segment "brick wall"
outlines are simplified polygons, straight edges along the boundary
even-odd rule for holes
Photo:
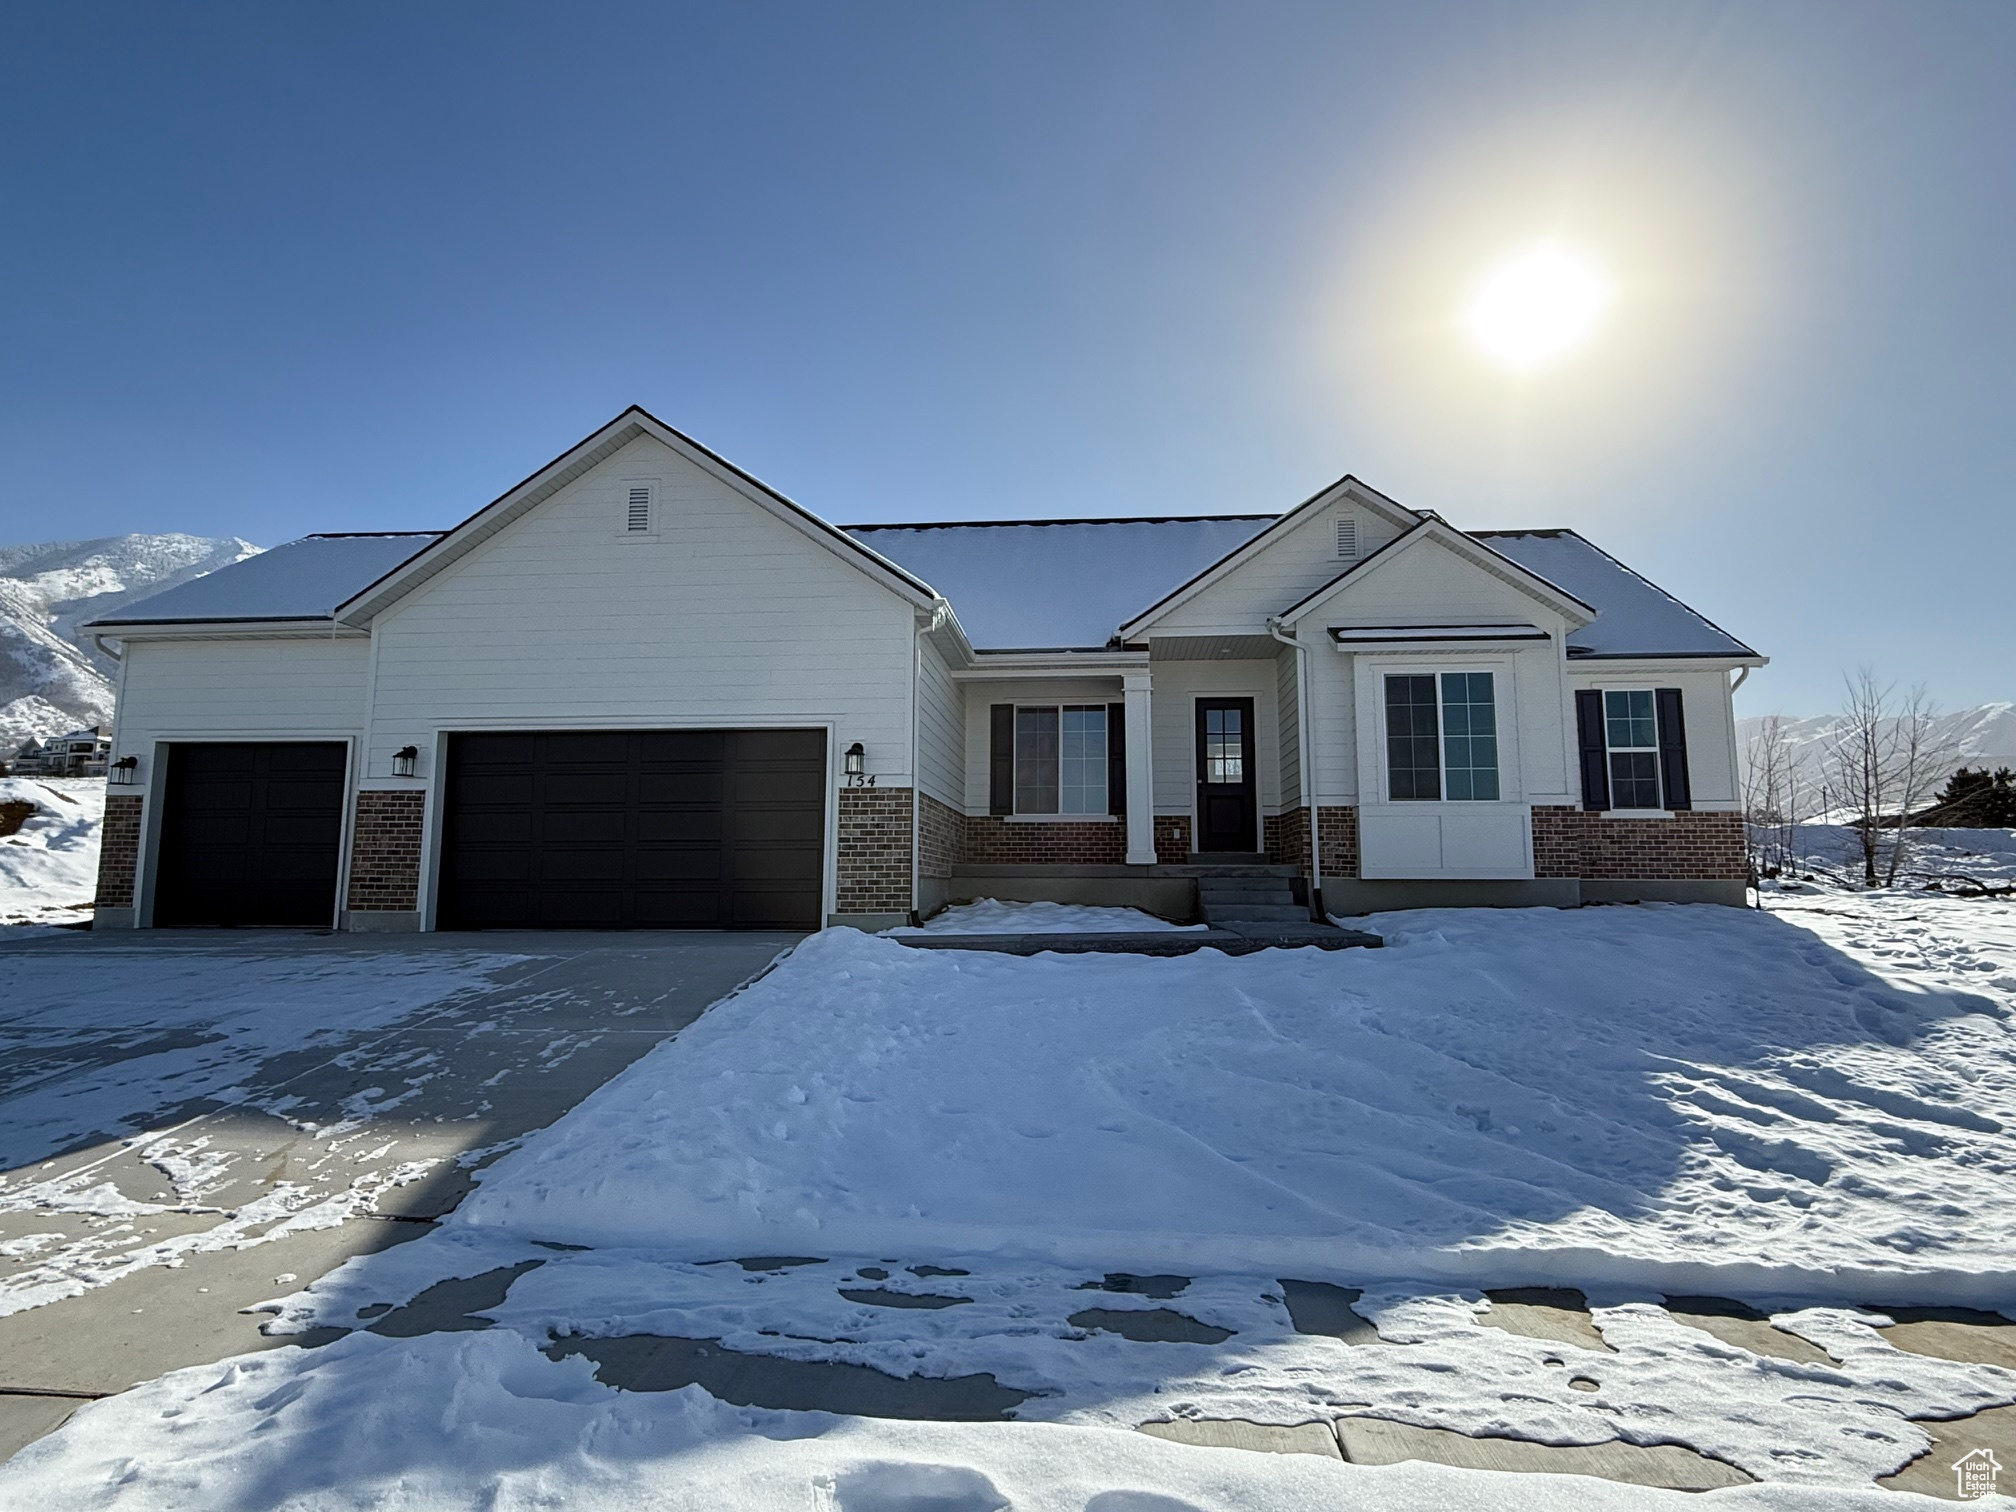
[[[425,791],[415,790],[367,790],[358,792],[347,903],[352,912],[411,912],[419,909],[421,851],[425,802]]]
[[[1158,862],[1165,864],[1186,864],[1192,848],[1190,816],[1185,815],[1159,815],[1154,817],[1154,841]]]
[[[966,815],[963,860],[974,864],[1124,864],[1127,855],[1124,822],[1068,821],[1012,822],[1004,816]]]
[[[1532,813],[1535,876],[1610,879],[1740,880],[1747,875],[1741,815],[1732,813],[1681,811],[1666,819],[1616,819],[1570,807],[1535,806]]]
[[[96,901],[96,906],[108,908],[134,908],[144,798],[138,794],[108,794],[105,802]]]
[[[1328,806],[1321,808],[1320,861],[1322,875],[1332,877],[1356,877],[1359,871],[1358,815],[1354,806]],[[1267,850],[1271,862],[1295,866],[1306,870],[1309,858],[1308,809],[1298,807],[1266,820]]]
[[[949,878],[956,863],[963,858],[968,818],[963,813],[927,795],[920,795],[919,871],[921,875],[937,878]]]
[[[912,875],[913,790],[908,788],[843,788],[838,796],[837,888],[837,913],[909,913],[913,910]]]

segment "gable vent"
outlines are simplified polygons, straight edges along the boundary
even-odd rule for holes
[[[1347,560],[1355,559],[1358,554],[1358,547],[1355,517],[1344,516],[1336,519],[1336,555],[1338,559]]]
[[[651,528],[651,489],[647,486],[631,486],[628,490],[627,519],[627,532],[649,532]]]

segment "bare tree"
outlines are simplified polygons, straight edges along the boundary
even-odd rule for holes
[[[1864,665],[1853,677],[1843,677],[1846,685],[1839,737],[1826,758],[1828,787],[1850,813],[1861,855],[1864,885],[1878,886],[1880,827],[1883,816],[1887,772],[1892,766],[1889,707],[1895,685],[1879,684],[1872,669]]]
[[[1824,760],[1824,783],[1830,798],[1848,811],[1860,854],[1864,886],[1894,885],[1908,850],[1908,828],[1912,814],[1933,790],[1952,752],[1937,738],[1938,708],[1922,687],[1915,687],[1900,700],[1893,684],[1880,683],[1867,666],[1845,679],[1846,689],[1838,737]],[[1885,856],[1885,831],[1890,837]]]
[[[1754,882],[1796,868],[1800,773],[1787,736],[1783,716],[1767,716],[1745,748],[1743,795],[1751,874]]]
[[[1951,741],[1939,738],[1939,708],[1921,685],[1912,689],[1897,712],[1893,738],[1895,777],[1892,797],[1898,816],[1884,885],[1894,887],[1909,849],[1912,819],[1922,804],[1932,795],[1956,755]]]

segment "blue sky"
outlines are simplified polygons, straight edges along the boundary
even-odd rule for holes
[[[661,5],[14,6],[0,59],[1,540],[174,530],[252,538],[450,524],[635,401],[835,521],[1261,511],[1288,507],[1345,471],[1466,527],[1575,526],[1775,658],[1741,695],[1747,710],[1826,711],[1843,669],[1866,661],[1955,705],[2008,697],[2016,376],[2015,8],[2004,3],[1522,4]],[[1494,261],[1539,237],[1567,237],[1617,275],[1619,303],[1586,351],[1524,381],[1492,369],[1450,335],[1451,313]]]

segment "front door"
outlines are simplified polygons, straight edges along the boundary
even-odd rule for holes
[[[1254,702],[1249,698],[1200,699],[1196,704],[1197,848],[1200,852],[1258,852],[1253,724]]]

